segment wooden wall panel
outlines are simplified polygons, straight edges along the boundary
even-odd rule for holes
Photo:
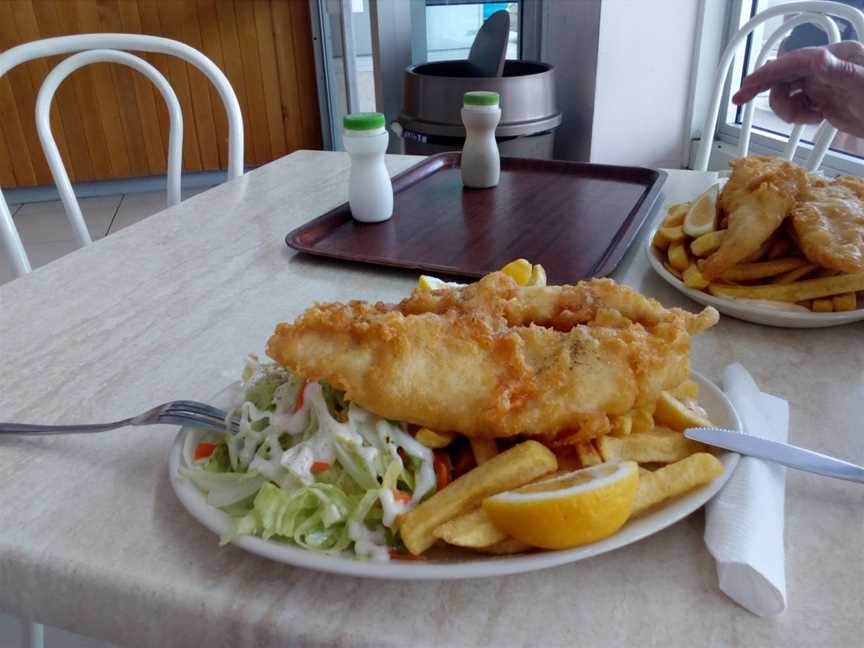
[[[242,108],[246,139],[244,162],[249,166],[262,164],[300,148],[321,148],[321,138],[308,0],[0,0],[0,50],[41,38],[77,33],[110,32],[143,33],[177,39],[201,51],[227,74]],[[73,181],[154,175],[165,172],[168,122],[164,101],[147,79],[123,66],[96,64],[73,73],[56,93],[50,118],[58,146]],[[35,96],[45,76],[64,56],[43,59],[18,66],[0,81],[0,184],[5,187],[52,184],[34,125]],[[203,74],[174,57],[138,53],[166,76],[177,94],[184,116],[183,169],[189,171],[224,169],[227,165],[227,122],[220,97]]]

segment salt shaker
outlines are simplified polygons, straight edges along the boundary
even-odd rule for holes
[[[496,186],[500,178],[500,158],[495,135],[495,129],[501,119],[500,98],[498,93],[487,91],[472,91],[464,94],[461,115],[466,131],[466,137],[461,156],[461,173],[464,186],[472,188],[486,188]]]
[[[380,113],[354,113],[343,116],[343,144],[351,159],[349,187],[349,205],[352,216],[355,220],[368,223],[382,222],[391,218],[393,210],[393,191],[390,176],[385,166],[384,157],[389,141],[389,136],[385,129],[384,115]]]

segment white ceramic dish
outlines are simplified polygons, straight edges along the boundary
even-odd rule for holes
[[[474,553],[443,549],[422,561],[393,560],[384,562],[318,554],[288,544],[251,537],[242,537],[234,541],[234,545],[255,554],[295,566],[333,573],[372,578],[426,580],[472,578],[505,575],[548,568],[596,556],[641,540],[677,522],[698,509],[714,496],[727,481],[737,463],[739,455],[730,452],[718,456],[726,468],[722,475],[710,483],[675,500],[658,510],[627,523],[619,532],[604,540],[574,549],[507,556],[485,556]],[[189,481],[179,476],[179,469],[183,461],[182,451],[188,435],[198,435],[198,430],[184,427],[178,433],[169,458],[170,481],[179,499],[193,517],[217,535],[221,535],[229,525],[229,516],[207,503],[204,494]],[[721,391],[704,377],[694,372],[692,377],[700,386],[700,403],[717,426],[734,430],[742,430],[740,421],[732,405]],[[233,385],[214,398],[213,405],[225,407],[228,403]]]
[[[786,310],[756,303],[714,296],[703,291],[689,288],[662,265],[662,253],[652,245],[655,232],[662,224],[662,217],[652,229],[646,241],[646,253],[649,263],[658,274],[671,285],[698,303],[715,307],[722,314],[753,323],[776,327],[795,328],[818,328],[836,326],[864,320],[864,308],[846,312],[824,313],[805,312],[794,310]]]

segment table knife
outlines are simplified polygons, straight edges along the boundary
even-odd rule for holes
[[[711,428],[690,428],[684,431],[685,437],[713,446],[781,464],[788,467],[840,479],[864,483],[864,467],[822,454],[784,443],[769,440],[725,429]]]

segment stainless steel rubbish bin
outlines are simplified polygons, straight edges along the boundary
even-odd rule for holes
[[[461,149],[466,135],[460,115],[463,93],[474,90],[498,91],[501,98],[502,119],[495,131],[501,154],[507,156],[551,159],[553,154],[554,132],[563,119],[555,101],[554,67],[542,62],[507,60],[501,77],[470,77],[467,60],[448,60],[411,66],[406,69],[402,110],[391,128],[404,140],[406,153],[425,155]]]

